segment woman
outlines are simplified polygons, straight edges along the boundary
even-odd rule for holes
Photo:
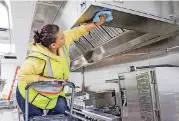
[[[16,94],[17,101],[19,106],[24,114],[25,114],[25,88],[27,84],[40,81],[68,80],[69,72],[69,46],[74,40],[78,40],[82,35],[84,35],[92,29],[103,24],[106,17],[104,14],[100,16],[100,21],[95,23],[92,22],[72,29],[67,31],[63,32],[61,30],[57,25],[51,24],[46,25],[39,31],[35,31],[34,34],[34,43],[29,46],[29,50],[30,52],[27,57],[25,61],[22,65],[19,72],[18,73],[18,80],[19,80],[17,89]],[[64,96],[64,92],[61,92],[57,94],[46,94],[39,92],[34,89],[30,89],[29,92],[29,117],[36,116],[42,116],[43,114],[43,109],[48,109],[49,111],[47,115],[50,115],[63,114],[67,108],[67,104],[66,100]],[[49,74],[48,65],[52,66],[50,67],[52,72],[53,73]]]

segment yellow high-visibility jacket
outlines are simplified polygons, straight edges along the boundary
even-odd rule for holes
[[[25,88],[27,84],[38,81],[40,75],[43,73],[43,76],[48,76],[46,62],[47,64],[47,57],[49,57],[52,70],[54,78],[58,78],[66,80],[69,76],[69,67],[64,54],[62,50],[62,48],[59,48],[58,52],[60,56],[56,55],[52,53],[45,47],[40,44],[36,44],[36,45],[31,44],[28,49],[34,53],[32,53],[28,54],[27,58],[21,66],[21,67],[18,73],[18,88],[23,98],[25,98]],[[64,96],[64,92],[62,92],[58,94],[45,94],[45,96],[41,94],[40,94],[35,90],[30,88],[29,93],[29,102],[36,106],[37,107],[43,109],[51,109],[55,107],[57,100],[59,95]],[[82,26],[71,29],[64,32],[65,38],[65,50],[68,56],[68,62],[70,62],[69,55],[69,46],[74,40],[78,40],[81,36],[86,34],[88,32],[84,26],[82,24]]]

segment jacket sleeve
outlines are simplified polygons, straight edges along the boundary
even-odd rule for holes
[[[31,57],[27,59],[26,59],[22,65],[21,66],[17,76],[18,76],[18,80],[21,81],[28,83],[37,82],[39,79],[40,74],[42,71],[44,67],[45,62],[43,62],[40,60],[36,58],[31,58]]]
[[[65,40],[66,42],[65,43],[68,47],[73,41],[77,40],[82,36],[88,33],[88,32],[85,27],[86,26],[82,25],[81,26],[73,28],[74,29],[64,31]]]

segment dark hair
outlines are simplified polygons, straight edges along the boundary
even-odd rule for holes
[[[37,43],[41,43],[43,46],[48,47],[50,46],[50,44],[54,43],[56,39],[56,35],[59,31],[59,27],[56,25],[52,24],[48,24],[44,26],[43,26],[41,30],[39,32],[38,30],[34,31],[34,38],[33,36],[34,40],[34,45]]]

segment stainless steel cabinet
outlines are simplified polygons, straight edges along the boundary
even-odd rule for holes
[[[125,90],[125,92],[123,96],[124,100],[124,101],[119,104],[121,104],[122,116],[123,121],[179,121],[179,97],[179,73],[179,68],[177,67],[157,67],[157,68],[141,70],[129,73],[121,74],[119,76],[119,80],[120,90]]]

